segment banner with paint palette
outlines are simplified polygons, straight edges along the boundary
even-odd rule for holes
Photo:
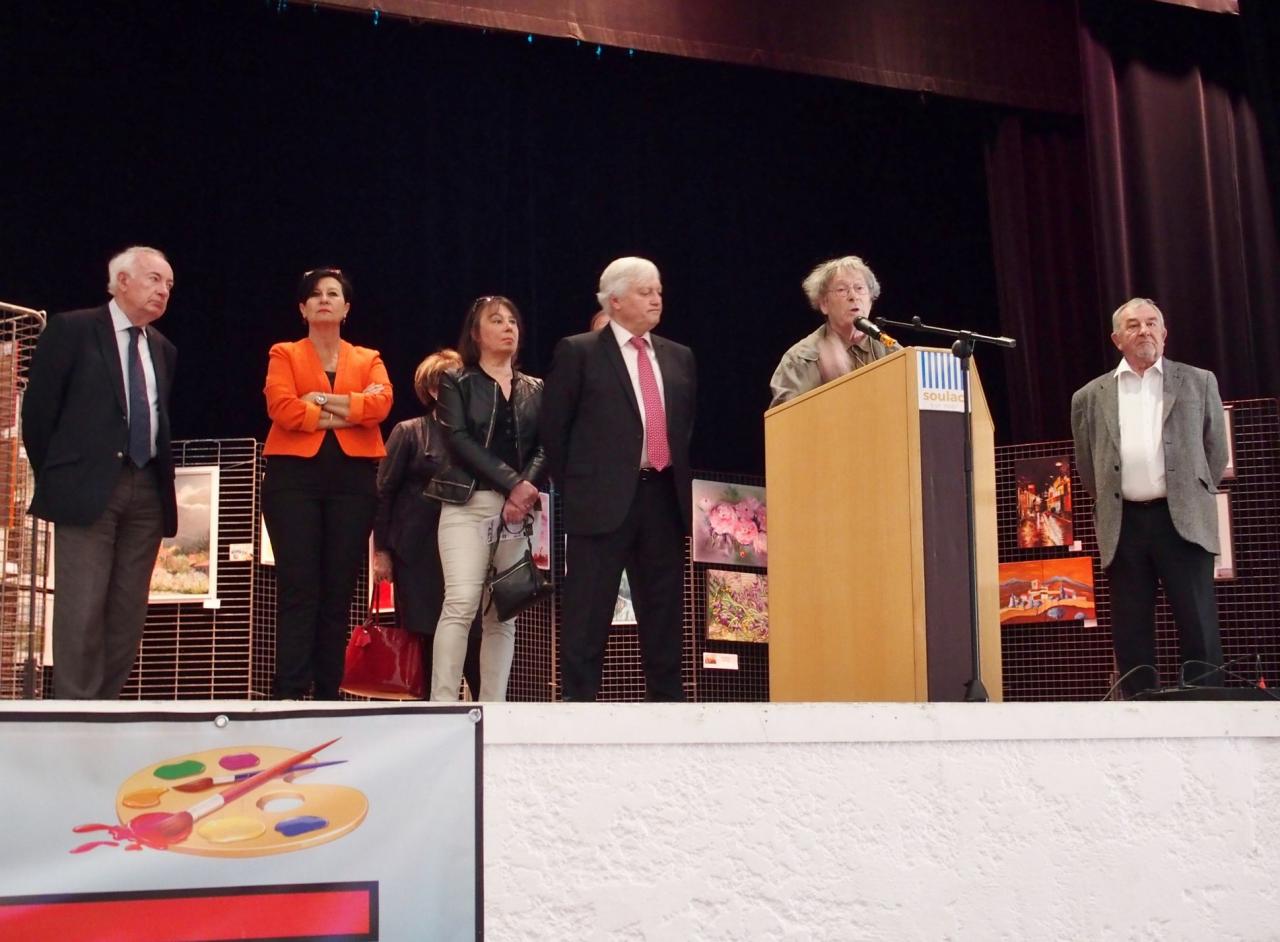
[[[203,704],[201,710],[158,713],[41,711],[32,714],[0,705],[0,732],[6,743],[4,797],[11,809],[29,809],[7,827],[7,851],[0,863],[0,938],[76,938],[87,919],[127,927],[131,942],[221,938],[475,939],[481,931],[481,800],[478,770],[482,715],[478,708],[379,707],[214,714]]]

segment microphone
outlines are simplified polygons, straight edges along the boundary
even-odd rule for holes
[[[856,316],[853,322],[854,326],[861,331],[888,346],[898,346],[898,342],[888,335],[877,325],[869,319],[863,316]]]

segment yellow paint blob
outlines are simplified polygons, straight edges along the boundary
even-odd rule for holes
[[[198,835],[213,844],[226,844],[249,840],[259,837],[266,831],[266,824],[258,820],[242,817],[231,817],[203,822],[197,828]]]
[[[157,806],[162,795],[168,791],[168,787],[144,788],[127,794],[120,799],[123,806],[131,808],[148,808]]]

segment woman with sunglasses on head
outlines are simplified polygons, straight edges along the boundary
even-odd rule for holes
[[[313,685],[315,700],[337,700],[342,676],[351,598],[365,554],[377,504],[376,484],[377,460],[386,454],[379,427],[392,406],[392,387],[378,351],[342,341],[339,333],[350,309],[351,283],[339,269],[323,268],[305,272],[298,285],[297,302],[308,335],[301,340],[276,344],[271,348],[264,392],[271,426],[264,449],[266,468],[262,491],[263,514],[275,553],[277,582],[277,631],[274,694],[279,699],[301,699]]]
[[[414,373],[414,392],[424,407],[424,415],[397,423],[386,440],[387,456],[379,465],[377,478],[378,508],[374,524],[374,577],[395,584],[395,613],[399,626],[422,636],[424,676],[429,683],[433,664],[433,641],[443,602],[444,584],[438,546],[438,526],[442,504],[426,494],[426,487],[440,468],[446,448],[435,414],[441,376],[462,366],[461,358],[454,349],[443,349],[424,358]],[[480,628],[476,618],[469,633],[463,672],[473,695],[478,693]]]
[[[458,697],[469,626],[481,601],[490,559],[490,547],[480,529],[484,521],[500,515],[504,525],[514,529],[532,512],[538,501],[538,485],[545,473],[545,458],[537,433],[543,381],[518,371],[516,360],[523,324],[516,306],[504,296],[487,296],[473,302],[463,323],[458,348],[464,366],[441,378],[436,416],[447,446],[445,459],[426,493],[442,502],[439,530],[439,549],[445,581],[445,598],[435,636],[431,699],[451,701]],[[514,649],[515,620],[500,622],[492,606],[483,611],[479,700],[504,701]],[[499,541],[494,562],[499,572],[519,559],[525,544],[521,539]]]
[[[872,306],[880,294],[880,285],[871,269],[858,256],[847,256],[822,262],[803,280],[802,287],[812,309],[823,316],[824,322],[818,329],[791,347],[783,356],[771,379],[771,407],[798,396],[885,356],[890,352],[884,343],[864,333],[854,322],[860,318],[870,318]]]

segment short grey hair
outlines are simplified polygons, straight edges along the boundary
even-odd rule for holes
[[[609,297],[621,295],[638,281],[648,278],[656,279],[660,277],[657,266],[650,260],[638,257],[623,257],[614,260],[605,268],[600,277],[597,299],[602,310],[609,311]]]
[[[1122,320],[1131,309],[1144,304],[1152,307],[1156,312],[1162,325],[1164,321],[1163,313],[1155,302],[1148,298],[1134,297],[1125,302],[1112,313],[1112,333],[1119,333]]]
[[[802,288],[813,310],[820,310],[820,299],[826,292],[833,278],[840,272],[860,272],[866,280],[872,302],[879,298],[881,290],[878,280],[867,264],[859,256],[844,256],[823,262],[814,268],[802,283]]]
[[[156,255],[167,263],[167,258],[161,250],[146,246],[132,246],[115,255],[110,261],[108,267],[109,280],[107,288],[109,294],[115,297],[118,275],[122,272],[135,273],[139,256],[146,254]]]

